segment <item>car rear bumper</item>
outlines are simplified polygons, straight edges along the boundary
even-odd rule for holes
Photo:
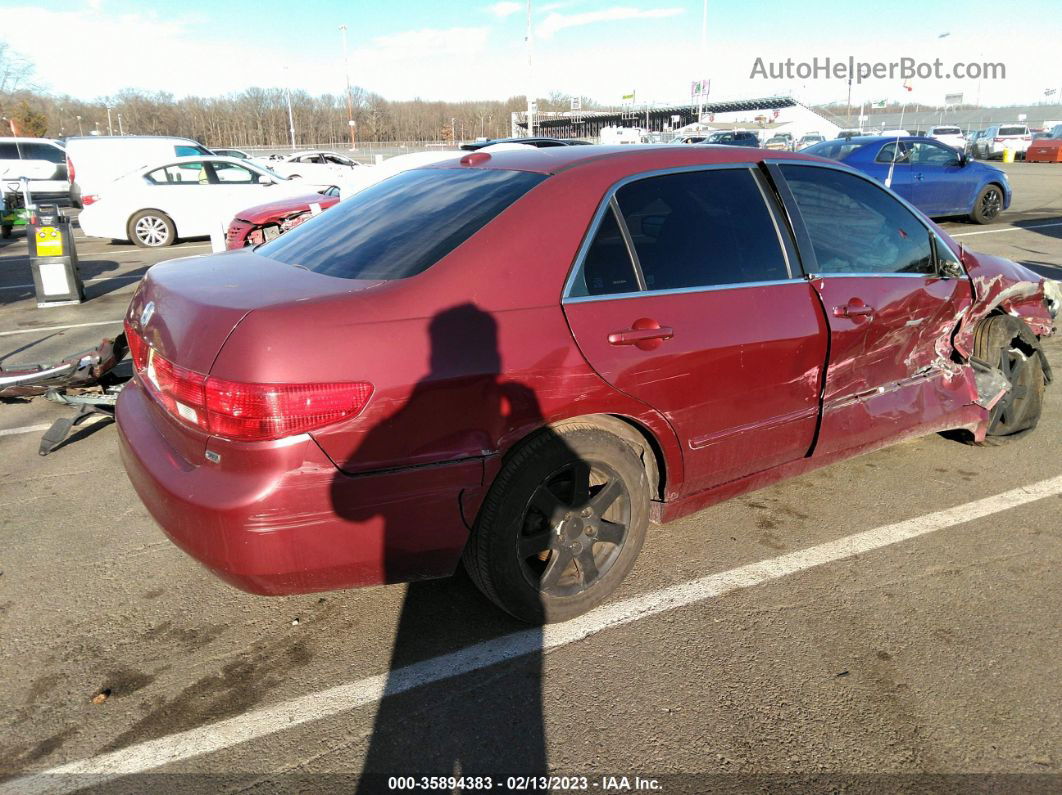
[[[303,593],[452,575],[469,534],[459,509],[462,490],[481,487],[483,459],[354,476],[342,474],[309,436],[247,446],[241,453],[230,442],[216,464],[205,459],[191,461],[167,440],[168,420],[134,380],[124,388],[116,405],[121,455],[131,483],[155,520],[175,544],[229,584],[253,593],[268,595]]]

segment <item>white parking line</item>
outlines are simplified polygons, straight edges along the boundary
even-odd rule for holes
[[[106,277],[99,277],[83,280],[85,284],[95,282],[117,280],[138,280],[143,278],[143,274],[138,275],[118,275]],[[28,284],[6,285],[0,286],[0,290],[29,289],[35,288],[34,284],[30,283]]]
[[[68,792],[208,754],[379,701],[386,695],[394,695],[543,650],[565,646],[602,631],[822,565],[835,562],[998,513],[1062,492],[1062,475],[969,503],[860,533],[771,559],[761,561],[602,607],[566,623],[522,631],[384,673],[259,709],[239,716],[131,746],[92,758],[69,763],[0,784],[0,795]]]
[[[41,425],[25,426],[6,429],[0,429],[0,437],[16,435],[46,430],[52,426],[49,424],[43,424]]]
[[[0,336],[7,336],[37,332],[63,330],[73,328],[87,327],[107,325],[121,325],[123,321],[121,318],[117,320],[103,321],[64,325],[37,327],[5,331],[0,331]]]
[[[954,234],[949,235],[954,238],[969,236],[1029,230],[1062,226],[1062,222],[1057,222],[1024,227],[1012,226],[1004,228]]]

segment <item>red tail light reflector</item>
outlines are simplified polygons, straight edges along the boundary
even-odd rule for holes
[[[99,194],[90,194],[82,196],[82,202],[83,208],[93,204],[99,200]]]
[[[356,415],[362,411],[374,391],[372,384],[364,382],[290,383],[247,383],[206,376],[175,364],[156,353],[125,321],[126,334],[135,370],[141,382],[166,411],[183,423],[215,435],[237,440],[273,440],[306,432]]]
[[[76,174],[74,165],[72,161],[69,157],[66,157],[66,163],[68,175],[68,180],[71,184],[75,181]]]

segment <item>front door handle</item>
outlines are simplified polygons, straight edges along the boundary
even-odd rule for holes
[[[833,313],[835,317],[853,317],[870,316],[874,313],[874,308],[862,302],[854,302],[845,305],[833,307]]]
[[[924,181],[924,175],[920,172],[916,174],[915,174],[914,178],[918,181]]]
[[[642,350],[652,350],[660,346],[664,340],[671,339],[674,335],[673,328],[666,326],[662,326],[656,321],[650,318],[640,318],[633,323],[631,328],[610,333],[607,338],[608,342],[612,345],[634,345]]]

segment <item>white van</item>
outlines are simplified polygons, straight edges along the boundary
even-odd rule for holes
[[[0,137],[0,189],[6,192],[18,191],[16,185],[21,177],[28,177],[31,199],[65,204],[69,202],[69,186],[63,146],[52,140],[42,138],[20,137]]]
[[[92,202],[102,189],[111,182],[138,168],[178,157],[213,154],[210,150],[192,139],[160,136],[77,136],[66,139],[66,160],[70,186],[70,197],[75,206],[81,207]]]

